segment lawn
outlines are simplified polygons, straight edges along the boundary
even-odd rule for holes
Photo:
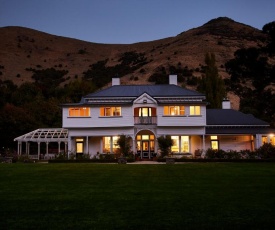
[[[275,163],[190,163],[170,165],[162,164],[155,165],[117,164],[34,164],[15,163],[17,164],[0,164],[0,229],[174,229],[274,229],[275,223]]]

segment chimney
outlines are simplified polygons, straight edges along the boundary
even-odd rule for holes
[[[169,75],[169,84],[172,85],[177,85],[177,75]]]
[[[119,85],[120,85],[120,78],[112,78],[112,86]]]
[[[230,100],[226,99],[225,98],[222,102],[222,109],[231,109],[231,105]]]

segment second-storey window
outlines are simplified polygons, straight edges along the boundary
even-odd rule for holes
[[[181,116],[185,115],[185,110],[184,106],[164,106],[164,115],[169,116]]]
[[[199,106],[190,106],[190,115],[201,115],[201,107]]]
[[[69,117],[86,117],[90,116],[90,108],[84,107],[76,107],[74,108],[69,108]]]
[[[121,116],[121,107],[101,107],[100,110],[100,116],[106,117],[115,116]]]

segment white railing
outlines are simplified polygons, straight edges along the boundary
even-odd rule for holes
[[[153,116],[150,116],[146,117],[134,117],[134,124],[139,124],[146,125],[157,124],[157,117]]]

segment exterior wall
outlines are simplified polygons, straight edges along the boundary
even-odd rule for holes
[[[123,127],[119,128],[107,128],[89,129],[70,129],[69,132],[69,137],[84,137],[88,136],[92,137],[99,136],[115,136],[123,134],[133,136],[134,134],[134,129],[132,128]]]
[[[226,135],[221,135],[219,136],[218,137],[219,145],[219,149],[221,149],[225,151],[232,150],[238,151],[243,150],[253,150],[252,148],[254,141],[251,135],[234,136],[233,134],[232,136]],[[206,149],[211,148],[211,144],[210,136],[207,136],[205,139],[205,143]]]
[[[98,154],[96,153],[100,153],[102,152],[102,148],[101,144],[102,142],[102,138],[100,137],[91,137],[89,143],[89,153],[91,156],[95,156]]]
[[[189,106],[186,106],[186,111],[185,109],[186,116],[164,116],[163,113],[164,108],[163,106],[159,106],[157,110],[157,122],[158,126],[177,126],[175,127],[182,126],[205,126],[206,124],[206,108],[205,106],[201,106],[201,115],[199,116],[190,116],[189,113]]]
[[[111,127],[118,127],[133,126],[134,122],[133,113],[132,107],[121,107],[122,111],[121,112],[122,116],[116,117],[100,117],[100,107],[91,107],[91,111],[90,112],[91,116],[89,117],[68,117],[68,108],[63,108],[62,118],[63,124],[62,123],[63,128],[80,128]]]
[[[202,136],[191,136],[190,145],[190,151],[193,155],[194,157],[194,154],[195,150],[199,149],[203,149],[203,143]]]
[[[170,127],[159,127],[157,130],[157,134],[158,136],[165,135],[199,135],[204,135],[205,133],[205,128],[203,127],[174,127],[176,128]]]

